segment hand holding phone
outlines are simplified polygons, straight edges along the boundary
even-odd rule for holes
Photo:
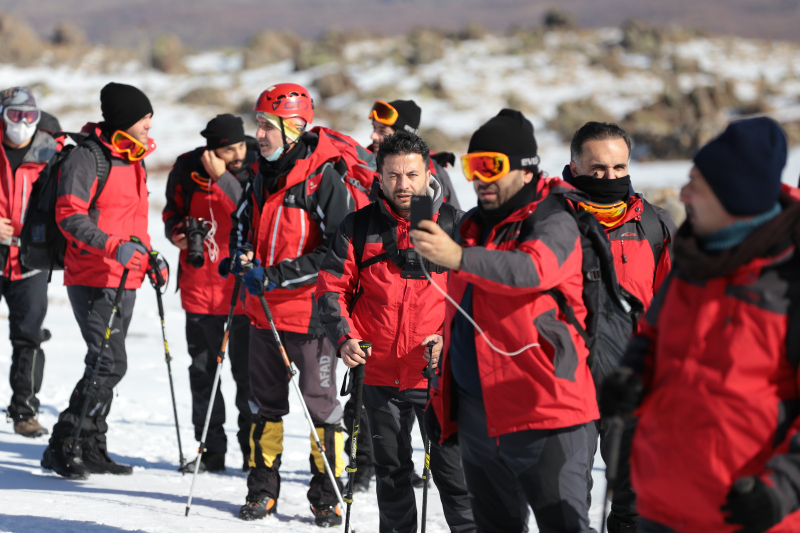
[[[433,201],[429,196],[426,195],[422,196],[411,196],[410,213],[410,229],[412,230],[419,229],[419,223],[423,220],[433,220]]]

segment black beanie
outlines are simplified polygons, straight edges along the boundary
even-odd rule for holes
[[[245,141],[245,134],[243,121],[240,117],[229,114],[221,114],[208,122],[206,129],[200,133],[207,141],[207,148],[212,150]]]
[[[787,142],[785,133],[774,120],[766,117],[759,117],[731,123],[721,135],[712,140],[700,149],[693,161],[725,209],[733,216],[750,216],[765,213],[774,207],[779,198],[781,187],[781,174],[787,160]]]
[[[498,114],[483,125],[472,135],[468,149],[468,153],[481,152],[498,152],[510,156],[525,156],[533,159],[537,154],[537,145],[534,135],[534,129],[532,123],[526,119],[521,112],[510,109],[503,109]],[[538,159],[532,164],[538,164]]]
[[[138,88],[128,85],[112,82],[104,86],[100,93],[101,109],[107,131],[126,130],[148,114],[153,113],[153,109],[147,96]]]
[[[419,128],[421,116],[421,108],[412,100],[395,100],[388,103],[398,112],[398,118],[393,126],[395,130],[404,130],[419,136]]]

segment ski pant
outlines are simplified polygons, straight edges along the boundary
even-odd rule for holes
[[[192,420],[195,430],[195,439],[200,441],[218,364],[217,357],[222,345],[227,316],[186,313],[186,334],[188,349],[192,362],[189,368],[190,384],[192,396]],[[236,388],[235,403],[239,413],[237,439],[245,457],[249,456],[249,435],[251,423],[251,414],[248,402],[250,394],[248,363],[249,336],[250,320],[245,316],[234,316],[227,348],[227,354]],[[227,453],[227,439],[223,426],[225,422],[225,405],[221,389],[218,388],[213,406],[205,444],[208,451],[216,453]]]
[[[91,392],[89,407],[81,429],[81,441],[93,438],[105,445],[105,433],[109,430],[105,420],[109,411],[113,396],[112,390],[121,380],[127,369],[127,356],[125,348],[125,339],[132,316],[137,292],[132,289],[125,289],[122,296],[119,309],[113,320],[107,347],[103,351],[95,381],[95,386],[91,388],[91,377],[104,340],[106,328],[113,309],[113,302],[118,289],[81,286],[68,286],[67,290],[72,308],[88,350],[85,359],[85,369],[84,376],[75,387],[66,410],[59,415],[59,419],[54,428],[51,443],[57,443],[71,437],[79,418],[84,399]]]
[[[9,379],[12,391],[12,396],[7,412],[15,421],[29,419],[37,414],[40,403],[36,395],[41,389],[45,359],[44,353],[40,347],[42,339],[42,326],[47,310],[47,272],[41,272],[13,282],[7,277],[0,277],[0,298],[5,298],[9,311],[9,336],[12,346],[11,366]]]
[[[636,418],[626,418],[620,446],[617,475],[611,506],[611,511],[607,520],[608,533],[633,533],[637,531],[638,515],[636,511],[636,496],[631,485],[630,476],[630,465],[629,461],[636,424]],[[599,434],[601,456],[607,464],[611,455],[609,429],[601,427],[601,422],[598,420],[592,423],[587,424],[587,433],[589,453],[589,468],[587,472],[588,494],[589,507],[591,508],[591,491],[593,484],[592,469],[598,441]]]
[[[248,479],[248,502],[270,496],[277,499],[280,491],[280,459],[283,448],[283,429],[282,418],[289,413],[289,386],[287,370],[272,331],[250,326],[249,361],[251,396],[251,411],[254,417],[251,429],[251,469]],[[343,446],[344,442],[340,424],[343,416],[343,410],[337,398],[335,350],[325,336],[314,336],[291,332],[279,332],[287,354],[300,372],[292,378],[297,380],[316,430],[326,450],[326,458],[336,474],[339,491],[343,488],[338,479],[344,468]],[[313,439],[309,459],[312,478],[307,496],[312,505],[338,505],[338,500],[330,480],[324,470],[324,463]]]
[[[489,438],[483,401],[460,393],[458,409],[458,435],[464,471],[478,531],[489,533],[512,533],[528,531],[528,504],[532,509],[541,533],[592,533],[589,522],[585,473],[588,468],[587,436],[584,424],[554,430],[527,430]]]
[[[412,448],[410,414],[415,414],[423,428],[422,417],[426,403],[427,391],[423,389],[408,389],[401,391],[395,387],[364,385],[363,390],[364,403],[371,430],[377,482],[376,494],[378,502],[381,533],[413,533],[417,531],[417,510],[414,490],[411,481],[413,465],[410,461]],[[460,460],[458,445],[443,446],[431,442],[430,465],[435,483],[439,491],[445,517],[451,532],[472,532],[476,530]]]
[[[356,463],[357,469],[357,478],[367,477],[372,478],[375,473],[373,462],[372,442],[368,419],[362,408],[362,415],[360,423],[362,428],[358,436]],[[352,430],[355,413],[355,398],[352,394],[344,406],[344,419],[345,429],[349,434]],[[415,418],[415,414],[412,409],[408,414],[408,420],[409,428],[413,429]],[[345,453],[348,458],[351,453],[351,439],[345,439]],[[408,461],[411,461],[413,471],[413,457]]]
[[[640,516],[638,524],[639,528],[638,531],[641,533],[679,533],[673,529],[663,525],[648,520]]]

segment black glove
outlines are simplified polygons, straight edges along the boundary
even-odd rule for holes
[[[226,257],[221,260],[218,266],[218,271],[219,275],[223,278],[227,278],[230,272],[231,259],[230,257]]]
[[[782,520],[786,515],[779,495],[776,489],[768,485],[758,477],[749,476],[738,479],[733,485],[727,496],[727,503],[721,507],[722,512],[730,513],[725,518],[725,522],[729,524],[745,526],[736,533],[763,533]]]
[[[619,416],[624,417],[630,416],[640,404],[644,393],[644,388],[641,378],[628,368],[619,368],[602,381],[599,404],[600,412],[603,417]]]
[[[456,158],[454,154],[449,152],[438,152],[430,155],[431,159],[435,160],[439,165],[445,168],[449,165],[450,166],[455,166]]]

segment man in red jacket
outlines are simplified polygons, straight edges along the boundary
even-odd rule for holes
[[[627,415],[640,405],[631,459],[631,478],[636,491],[641,533],[713,531],[718,532],[800,532],[800,448],[799,387],[800,337],[800,190],[781,185],[781,174],[787,159],[787,139],[776,121],[763,117],[731,123],[726,130],[699,150],[680,197],[687,210],[687,222],[679,229],[673,244],[673,270],[652,303],[638,334],[631,340],[621,369],[604,381],[600,405],[605,416]]]
[[[265,297],[287,353],[300,372],[299,385],[330,465],[337,479],[344,471],[342,420],[343,413],[337,397],[335,350],[325,336],[313,296],[320,265],[339,225],[355,204],[344,180],[341,155],[334,138],[342,134],[321,128],[305,131],[313,119],[313,101],[304,87],[290,83],[281,83],[270,87],[259,96],[256,106],[260,152],[257,176],[248,184],[232,217],[233,227],[230,242],[232,273],[242,274],[245,263],[254,262],[254,267],[242,276],[248,292],[244,305],[251,321],[249,359],[253,419],[247,501],[239,511],[242,520],[262,519],[276,511],[280,489],[280,467],[283,450],[283,417],[289,413],[287,371],[259,299]],[[342,521],[337,495],[325,470],[323,458],[312,438],[310,461],[312,477],[307,495],[318,526],[327,527],[339,525]]]
[[[56,143],[50,134],[38,128],[42,115],[30,90],[26,87],[13,87],[0,93],[0,106],[2,110],[2,143],[0,147],[0,277],[0,298],[5,298],[9,309],[9,329],[13,352],[10,376],[12,396],[7,412],[14,424],[14,433],[33,438],[49,433],[35,418],[40,404],[36,394],[41,389],[45,357],[40,345],[43,339],[42,325],[47,311],[47,273],[25,268],[19,261],[19,237],[33,185],[57,149]]]
[[[244,125],[241,118],[224,113],[211,120],[201,135],[206,138],[206,145],[179,156],[168,178],[166,193],[167,201],[163,211],[166,236],[181,250],[178,281],[183,308],[186,312],[186,336],[192,363],[189,369],[193,408],[192,415],[196,439],[200,441],[217,366],[216,357],[222,344],[234,283],[233,277],[225,281],[219,279],[218,268],[223,254],[227,255],[230,233],[232,228],[230,216],[249,180],[249,165],[256,161],[257,154],[246,149]],[[239,412],[237,437],[244,459],[244,471],[249,469],[250,394],[248,365],[249,321],[241,305],[236,305],[229,344],[231,370],[237,387],[235,402]],[[223,397],[220,389],[216,394],[205,444],[206,449],[200,458],[200,471],[224,471],[227,440],[224,430],[225,410]],[[191,461],[184,468],[193,473],[194,465]]]
[[[104,122],[85,125],[84,130],[108,159],[110,173],[95,203],[95,209],[90,209],[91,200],[98,189],[98,161],[90,147],[82,145],[74,149],[61,165],[56,210],[56,220],[68,243],[65,255],[64,280],[75,317],[87,346],[84,377],[78,382],[70,398],[69,406],[60,414],[42,461],[42,466],[70,479],[85,479],[91,473],[131,474],[131,467],[118,464],[109,457],[106,444],[107,417],[113,398],[112,388],[122,380],[127,368],[125,338],[133,312],[137,289],[141,286],[149,267],[148,203],[147,176],[142,160],[155,149],[155,143],[148,137],[153,109],[147,96],[136,87],[111,82],[102,89],[100,97]],[[94,381],[90,382],[123,273],[126,268],[129,272],[117,315]],[[71,442],[87,395],[89,407],[80,432],[80,443]],[[141,243],[130,239],[137,236]]]
[[[416,532],[417,517],[412,478],[410,416],[414,414],[421,419],[427,396],[427,383],[421,372],[427,364],[424,355],[428,343],[436,343],[427,351],[432,367],[436,366],[442,343],[441,329],[445,311],[444,298],[425,277],[409,240],[411,196],[430,196],[433,200],[433,219],[441,224],[444,218],[452,234],[462,213],[443,202],[441,186],[431,175],[428,165],[429,149],[421,139],[412,133],[399,131],[382,139],[376,157],[381,178],[381,193],[377,201],[347,217],[338,230],[321,267],[316,294],[321,320],[332,343],[338,346],[343,361],[350,369],[365,363],[364,403],[371,428],[381,532]],[[442,447],[432,442],[430,464],[450,530],[456,532],[475,531],[457,446]],[[428,263],[434,282],[444,286],[446,282],[446,269]],[[367,355],[359,347],[360,340],[368,340],[374,345]]]
[[[387,136],[399,131],[405,131],[416,135],[420,135],[421,108],[412,100],[396,100],[389,102],[376,100],[368,117],[371,121],[373,129],[370,139],[372,143],[369,147],[370,152],[377,153],[380,142]],[[447,157],[451,158],[450,165],[454,159],[453,153],[442,152],[438,154],[431,154],[429,163],[430,171],[442,188],[444,201],[451,204],[458,209],[459,203],[448,173],[445,168]],[[376,187],[373,191],[376,195],[380,187],[379,182],[380,176],[376,174]]]
[[[666,211],[649,203],[639,194],[634,193],[628,171],[631,148],[631,141],[627,133],[614,123],[587,122],[574,134],[571,144],[571,162],[563,169],[563,179],[589,196],[589,200],[576,206],[592,213],[604,228],[610,241],[618,282],[641,301],[646,308],[669,273],[671,264],[669,244],[677,231],[673,222]],[[619,455],[619,466],[610,514],[607,521],[609,533],[632,533],[636,531],[637,519],[634,493],[631,487],[628,459],[635,427],[635,419],[629,419],[623,432]],[[589,435],[590,468],[587,472],[590,500],[593,481],[592,468],[599,432],[602,458],[608,463],[610,455],[608,430],[601,431],[601,424],[599,420],[587,426]],[[604,377],[597,368],[592,368],[595,384],[599,388]]]
[[[529,503],[541,531],[589,532],[586,471],[588,467],[587,424],[599,417],[592,378],[587,363],[588,350],[577,330],[566,320],[550,290],[558,290],[572,306],[579,321],[585,320],[586,308],[583,302],[582,246],[577,223],[564,206],[563,192],[572,188],[559,179],[539,176],[537,147],[531,123],[518,111],[505,109],[476,131],[461,162],[468,179],[474,183],[479,205],[462,219],[457,243],[428,220],[411,233],[418,254],[451,270],[446,292],[464,309],[463,314],[448,304],[445,319],[445,344],[431,408],[426,411],[426,431],[445,442],[457,433],[472,506],[479,531],[509,533],[527,531]]]

